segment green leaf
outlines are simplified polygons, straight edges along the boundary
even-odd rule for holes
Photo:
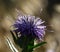
[[[33,49],[43,45],[47,43],[46,42],[42,42],[38,44],[33,46],[30,46],[29,49],[32,49],[33,47]]]

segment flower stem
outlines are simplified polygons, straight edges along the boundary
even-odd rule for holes
[[[34,39],[31,37],[26,37],[25,41],[25,45],[27,45],[23,48],[22,52],[32,52],[33,50],[34,49],[30,47],[34,46]]]

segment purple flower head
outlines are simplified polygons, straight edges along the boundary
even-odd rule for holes
[[[17,29],[14,30],[17,34],[20,33],[19,36],[21,33],[21,36],[26,35],[28,35],[30,38],[31,35],[36,38],[40,39],[40,40],[44,37],[45,31],[46,26],[43,25],[44,21],[41,21],[43,20],[34,16],[26,15],[28,16],[24,15],[26,16],[20,16],[19,14],[18,18],[13,26]]]

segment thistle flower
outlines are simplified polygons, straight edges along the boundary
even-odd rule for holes
[[[13,26],[17,29],[13,30],[18,34],[17,36],[19,37],[19,35],[23,36],[25,35],[29,37],[32,36],[34,38],[39,38],[37,39],[42,40],[43,36],[44,38],[45,30],[46,26],[43,25],[44,21],[41,21],[43,20],[38,17],[28,15],[26,16],[27,15],[23,16],[18,15],[18,18]],[[19,34],[19,33],[20,33],[21,34]]]

